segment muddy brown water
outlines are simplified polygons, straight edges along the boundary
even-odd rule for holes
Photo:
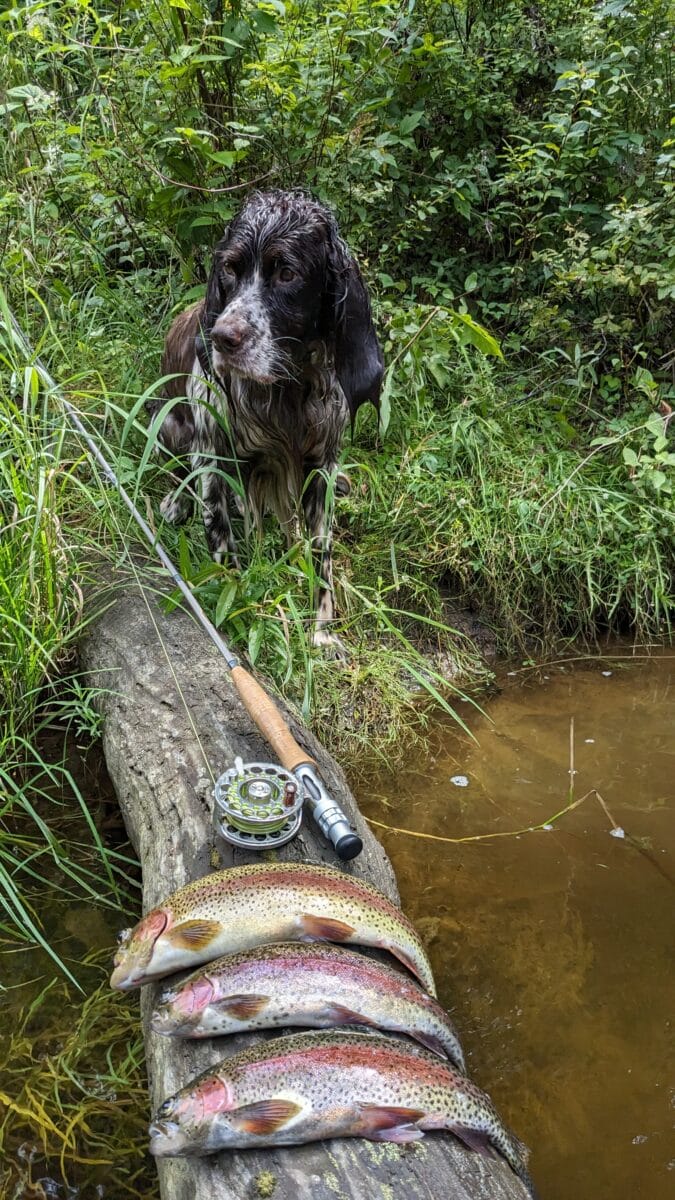
[[[675,658],[665,654],[650,660],[581,662],[501,675],[499,694],[484,702],[484,717],[465,704],[459,707],[476,740],[461,734],[447,721],[434,729],[424,754],[395,778],[381,775],[357,786],[358,799],[367,817],[450,839],[513,831],[543,823],[566,805],[570,780],[570,720],[574,718],[574,796],[598,789],[611,815],[591,796],[550,830],[457,844],[418,839],[377,829],[396,869],[404,907],[426,938],[442,1000],[453,1013],[466,1050],[469,1072],[491,1095],[509,1124],[532,1148],[532,1172],[543,1200],[665,1200],[675,1195],[675,1076],[673,1068],[675,833],[673,819]],[[612,820],[628,837],[611,836]]]

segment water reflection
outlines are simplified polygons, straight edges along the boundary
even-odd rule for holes
[[[600,662],[550,668],[544,673],[503,677],[501,692],[485,706],[486,717],[463,710],[477,743],[445,725],[435,730],[426,757],[394,780],[382,777],[359,786],[359,801],[367,815],[391,824],[451,838],[515,830],[544,822],[566,805],[570,783],[570,719],[574,720],[574,794],[578,798],[594,787],[602,794],[610,815],[591,797],[549,831],[460,844],[420,840],[378,831],[395,865],[404,904],[427,940],[442,998],[453,1011],[464,1042],[471,1074],[489,1091],[517,1132],[533,1147],[533,1174],[545,1200],[569,1200],[570,1194],[600,1200],[634,1197],[667,1200],[675,1183],[675,1143],[673,1139],[673,857],[673,658],[665,656],[639,663]],[[612,820],[629,836],[611,836]]]

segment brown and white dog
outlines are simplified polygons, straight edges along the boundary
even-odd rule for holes
[[[167,333],[161,374],[176,376],[164,386],[164,400],[150,403],[154,413],[174,400],[159,429],[160,444],[175,456],[189,455],[190,467],[179,470],[179,487],[163,499],[161,510],[166,519],[180,523],[192,513],[187,481],[199,481],[207,540],[214,559],[239,565],[230,519],[233,501],[242,507],[229,481],[239,479],[245,506],[259,528],[266,509],[274,511],[291,545],[298,535],[300,512],[312,541],[318,582],[315,645],[335,642],[328,627],[334,616],[330,531],[332,494],[349,489],[345,476],[338,476],[337,465],[344,428],[364,401],[378,405],[383,369],[382,356],[373,325],[367,293],[358,268],[342,240],[331,211],[300,192],[272,191],[250,196],[216,247],[205,299],[179,315]]]

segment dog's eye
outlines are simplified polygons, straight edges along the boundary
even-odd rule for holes
[[[287,266],[281,266],[277,272],[277,278],[282,282],[290,282],[296,278],[296,272],[291,268]]]
[[[226,282],[232,282],[236,277],[236,271],[234,267],[231,263],[222,263],[220,268],[222,276]]]

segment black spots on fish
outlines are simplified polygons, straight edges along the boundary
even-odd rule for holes
[[[228,1114],[229,1120],[232,1126],[239,1131],[254,1135],[270,1135],[282,1128],[294,1117],[302,1111],[301,1106],[294,1102],[279,1098],[272,1098],[244,1106]]]
[[[199,950],[208,946],[221,931],[222,926],[220,921],[201,919],[194,919],[182,922],[169,931],[164,935],[166,940],[170,942],[173,946],[190,950]]]

